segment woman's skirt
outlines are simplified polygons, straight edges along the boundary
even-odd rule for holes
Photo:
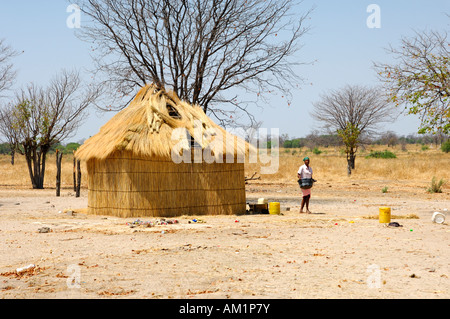
[[[309,195],[311,195],[311,188],[307,188],[309,189],[301,189],[303,197],[305,197]]]

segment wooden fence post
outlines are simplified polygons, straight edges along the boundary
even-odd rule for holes
[[[56,196],[58,197],[60,196],[61,178],[61,168],[62,156],[63,154],[57,148],[56,153],[56,167],[57,171],[56,176]]]
[[[81,171],[80,164],[80,160],[77,160],[77,182],[76,193],[76,197],[80,197],[81,178]]]
[[[76,180],[76,164],[75,151],[73,151],[73,189],[75,193],[77,189]]]

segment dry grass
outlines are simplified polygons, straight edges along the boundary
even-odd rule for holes
[[[409,145],[406,152],[401,150],[400,146],[393,148],[378,146],[368,147],[365,152],[359,152],[356,161],[356,168],[349,179],[346,173],[346,160],[345,155],[341,154],[339,148],[321,148],[323,153],[315,156],[311,151],[297,150],[297,154],[292,155],[293,149],[289,149],[289,154],[283,149],[279,149],[279,168],[276,174],[261,175],[261,182],[275,182],[288,183],[296,182],[297,178],[296,174],[299,166],[303,164],[302,159],[307,154],[311,159],[311,165],[314,170],[314,177],[320,181],[334,182],[339,183],[345,181],[357,180],[396,181],[414,181],[429,185],[433,176],[440,179],[450,180],[450,153],[445,153],[436,148],[421,152],[421,145]],[[15,165],[11,167],[9,155],[0,155],[0,167],[1,171],[0,186],[30,188],[31,184],[24,156],[17,156]],[[62,188],[73,188],[73,155],[64,155],[62,161]],[[45,183],[45,188],[54,188],[56,177],[56,162],[54,153],[47,156]],[[365,157],[372,150],[384,150],[389,149],[397,155],[397,159],[366,159]],[[250,176],[255,172],[259,172],[262,165],[258,163],[245,165],[245,176]],[[82,162],[82,187],[87,188],[87,176],[86,165]],[[450,182],[443,186],[444,191],[450,187]]]
[[[427,151],[420,151],[420,145],[409,145],[406,152],[401,150],[400,146],[388,148],[385,146],[378,146],[367,147],[364,152],[358,152],[356,160],[356,168],[352,173],[351,179],[364,180],[405,180],[427,182],[431,181],[432,177],[443,178],[446,180],[450,179],[449,165],[450,163],[450,154],[444,153],[438,149],[431,149]],[[335,182],[348,180],[346,156],[340,152],[339,148],[320,148],[324,152],[319,155],[315,155],[310,151],[303,148],[303,150],[297,150],[296,154],[292,155],[293,149],[279,149],[279,168],[277,174],[265,175],[260,176],[262,180],[283,182],[296,181],[296,174],[299,166],[303,164],[302,159],[306,155],[310,157],[312,167],[314,171],[314,177],[319,180],[325,179],[329,182]],[[398,155],[396,159],[392,159],[364,158],[373,150],[385,150],[386,148]],[[246,177],[255,172],[259,171],[260,164],[248,164],[246,167]]]
[[[6,155],[0,155],[0,167],[1,171],[0,186],[1,187],[31,188],[31,183],[26,162],[24,156],[17,155],[15,159],[15,164],[13,167],[10,162],[10,156]],[[61,171],[61,189],[68,188],[73,189],[73,155],[63,155]],[[56,154],[51,154],[47,156],[44,186],[46,188],[55,188],[56,180]],[[81,187],[87,187],[87,173],[85,164],[81,162],[82,178]]]

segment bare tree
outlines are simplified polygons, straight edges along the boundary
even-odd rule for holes
[[[394,110],[391,104],[380,89],[356,85],[352,86],[348,85],[341,89],[332,91],[327,94],[321,96],[320,101],[314,103],[314,109],[311,115],[316,120],[322,123],[325,129],[329,131],[336,131],[341,137],[346,147],[347,159],[349,168],[354,169],[357,148],[361,140],[361,136],[366,135],[374,134],[378,124],[391,121],[395,118]]]
[[[0,39],[0,98],[2,91],[10,89],[16,76],[16,72],[13,68],[13,64],[9,61],[15,56],[19,54],[8,45],[6,44],[4,40]]]
[[[397,145],[399,141],[399,137],[398,136],[395,132],[391,131],[387,131],[387,132],[382,133],[380,137],[380,141],[382,144],[386,144],[389,147]]]
[[[403,37],[399,49],[391,46],[386,51],[393,56],[396,62],[392,63],[373,63],[379,77],[384,84],[393,102],[398,106],[403,105],[408,114],[419,114],[421,118],[421,126],[418,133],[437,132],[450,133],[450,45],[446,32],[416,32],[415,36],[410,38]]]
[[[6,143],[8,143],[11,151],[11,164],[14,165],[15,161],[15,157],[16,149],[20,146],[18,145],[19,137],[19,131],[12,128],[15,126],[14,121],[15,123],[14,116],[12,111],[9,107],[3,108],[5,109],[0,109],[0,133],[3,137]]]
[[[6,41],[0,38],[0,98],[3,98],[3,92],[9,90],[12,86],[16,77],[16,72],[13,68],[13,64],[9,61],[13,58],[19,54],[4,42]],[[6,131],[0,126],[0,132],[4,137],[4,138],[9,145],[11,150],[11,164],[14,165],[15,153],[15,142],[14,133]],[[4,121],[8,123],[12,120],[8,115],[0,113],[0,121]]]
[[[308,134],[305,138],[305,146],[311,150],[311,151],[316,147],[319,145],[319,132],[318,130],[314,130]]]
[[[308,30],[305,24],[311,10],[299,14],[296,0],[161,0],[157,1],[139,0],[80,0],[81,11],[92,21],[83,27],[79,34],[80,38],[92,43],[97,75],[107,75],[104,85],[108,85],[119,99],[132,95],[136,88],[150,82],[175,91],[183,100],[202,106],[204,111],[212,113],[217,119],[226,122],[230,120],[230,112],[246,112],[246,104],[236,94],[236,89],[242,89],[259,99],[264,98],[266,92],[276,91],[289,100],[292,86],[302,80],[295,69],[301,63],[292,56],[300,49],[299,40]],[[232,105],[228,111],[223,105]],[[127,103],[118,104],[121,109]],[[252,115],[247,113],[253,121]]]
[[[47,87],[41,87],[32,83],[27,88],[19,90],[14,101],[0,111],[0,130],[9,140],[15,151],[25,156],[29,173],[33,188],[43,189],[44,183],[46,156],[52,145],[73,135],[85,117],[87,108],[98,98],[101,93],[98,88],[93,86],[83,87],[79,74],[75,72],[61,71],[50,83]]]

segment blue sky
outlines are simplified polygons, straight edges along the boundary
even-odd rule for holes
[[[390,44],[397,45],[402,36],[412,35],[414,30],[433,29],[450,31],[450,19],[443,13],[450,13],[450,1],[446,0],[398,0],[394,1],[378,0],[353,0],[333,1],[305,0],[298,8],[306,10],[315,6],[309,22],[311,30],[302,40],[303,47],[294,58],[304,62],[318,60],[314,65],[301,66],[295,69],[306,80],[299,90],[293,90],[293,101],[290,107],[280,96],[273,96],[269,105],[254,110],[257,120],[262,121],[265,128],[279,128],[281,134],[286,133],[293,137],[305,136],[319,126],[308,115],[312,110],[312,103],[318,100],[321,94],[331,89],[337,89],[347,84],[378,85],[372,66],[373,61],[385,62],[391,59],[383,49]],[[29,82],[33,82],[45,84],[54,74],[63,68],[87,70],[91,67],[90,50],[89,46],[77,38],[73,29],[67,27],[66,20],[70,14],[65,11],[70,2],[63,0],[26,0],[8,1],[2,0],[0,7],[0,37],[22,54],[13,60],[18,72],[16,87],[22,86]],[[71,140],[76,141],[93,135],[114,114],[105,114],[92,110],[89,118]],[[417,118],[409,116],[401,116],[395,123],[383,126],[382,130],[392,130],[402,135],[416,132],[419,122]],[[371,13],[365,12],[369,4],[377,4],[381,10],[381,28],[369,29],[365,22]]]

